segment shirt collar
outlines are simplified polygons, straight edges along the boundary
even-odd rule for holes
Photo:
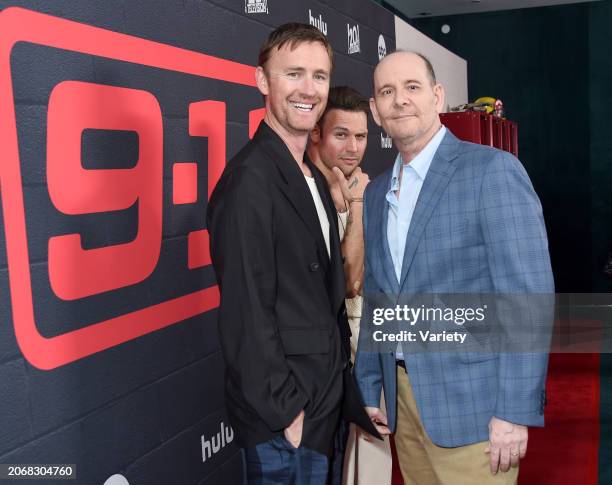
[[[399,176],[400,166],[404,169],[412,168],[422,181],[424,180],[430,167],[434,156],[446,132],[446,128],[443,124],[438,131],[427,144],[409,164],[404,165],[400,152],[396,157],[392,173],[390,190],[394,191],[399,188]]]

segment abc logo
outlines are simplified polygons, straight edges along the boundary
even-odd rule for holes
[[[385,56],[387,52],[384,38],[382,34],[380,34],[378,40],[378,56],[380,61],[384,56],[385,58]]]

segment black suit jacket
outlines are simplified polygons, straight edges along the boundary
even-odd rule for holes
[[[315,206],[303,174],[283,141],[266,123],[262,122],[253,138],[228,164],[210,199],[207,215],[212,259],[221,293],[218,322],[221,345],[226,365],[226,407],[238,441],[243,446],[252,446],[280,435],[301,410],[305,410],[302,445],[329,455],[341,412],[343,393],[343,374],[350,360],[349,329],[344,305],[345,284],[335,208],[324,177],[306,156],[305,161],[313,174],[330,223],[330,258],[327,251]],[[351,402],[344,402],[344,408],[350,410],[348,419],[369,425],[358,395],[350,390]]]

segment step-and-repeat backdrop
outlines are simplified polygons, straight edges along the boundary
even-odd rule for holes
[[[313,24],[327,35],[334,49],[335,63],[332,84],[348,84],[370,96],[374,65],[395,46],[395,16],[369,0],[288,1],[282,0],[33,0],[0,2],[0,332],[0,464],[70,464],[55,470],[18,471],[27,474],[75,474],[79,484],[241,484],[242,464],[223,405],[223,364],[216,332],[218,291],[210,261],[205,216],[207,201],[224,165],[252,135],[262,116],[262,100],[253,80],[259,45],[275,27],[290,20]],[[374,176],[391,163],[396,153],[387,135],[371,121],[364,169]]]

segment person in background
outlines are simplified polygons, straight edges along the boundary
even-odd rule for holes
[[[347,288],[346,306],[351,332],[351,351],[353,363],[357,345],[362,304],[361,289],[363,278],[364,254],[362,215],[364,191],[370,179],[360,168],[367,146],[369,105],[367,99],[352,87],[338,86],[330,89],[326,110],[311,133],[307,151],[310,158],[325,177],[338,215],[338,222]],[[383,441],[368,439],[352,424],[346,445],[344,464],[343,483],[347,485],[366,484],[389,485],[391,481],[391,453],[388,436]]]

